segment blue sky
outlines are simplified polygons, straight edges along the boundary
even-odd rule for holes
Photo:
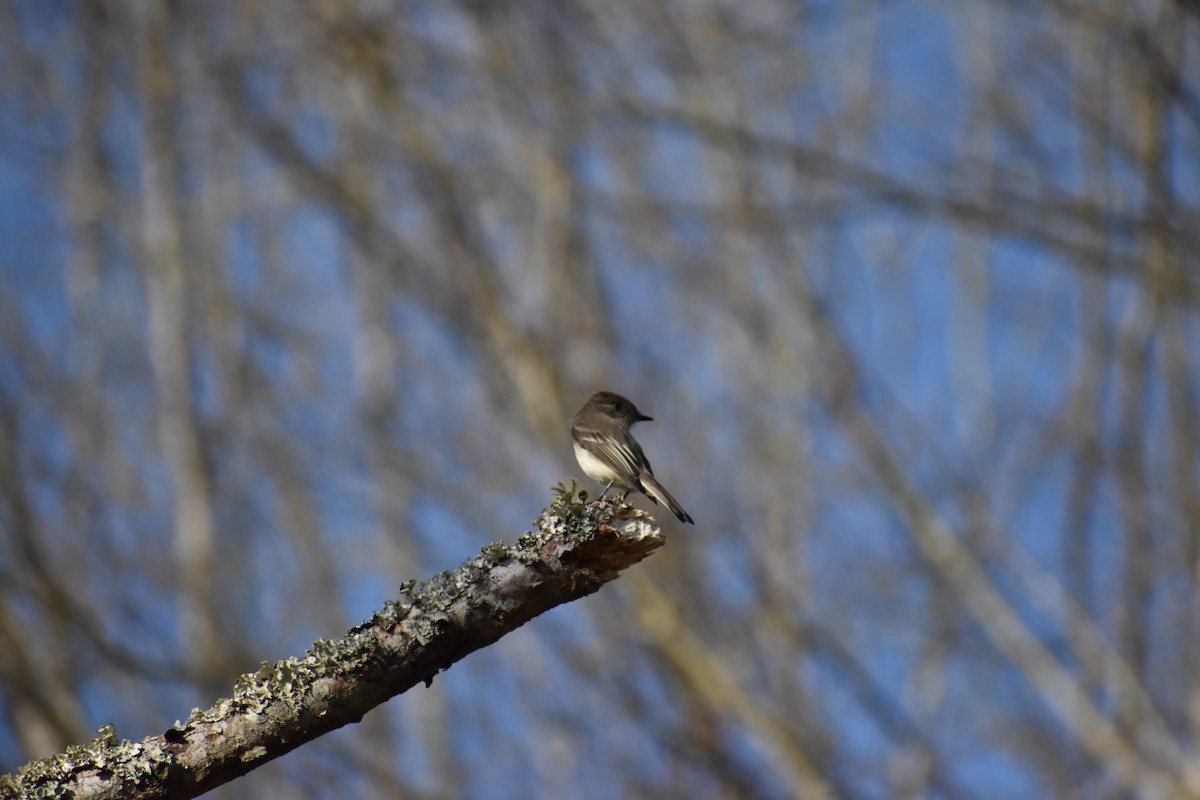
[[[820,390],[831,373],[800,300],[811,289],[862,372],[857,398],[926,506],[966,540],[1025,624],[1076,670],[1059,618],[1029,602],[1023,556],[1066,587],[1091,577],[1087,609],[1110,641],[1122,646],[1126,603],[1135,603],[1148,642],[1139,674],[1165,707],[1189,684],[1176,674],[1199,655],[1181,644],[1195,627],[1185,511],[1164,476],[1179,466],[1165,355],[1170,313],[1181,319],[1186,384],[1194,399],[1199,342],[1192,304],[1148,305],[1144,286],[1047,240],[1099,247],[1139,277],[1148,249],[1122,226],[1122,216],[1147,213],[1145,179],[1114,144],[1107,173],[1089,172],[1099,137],[1079,115],[1103,68],[1124,77],[1116,50],[1093,60],[1078,31],[1048,13],[908,2],[869,7],[810,4],[799,18],[714,13],[711,29],[671,6],[655,28],[615,17],[515,11],[487,29],[465,9],[412,9],[385,24],[399,100],[384,104],[307,11],[285,26],[255,27],[233,10],[175,9],[198,24],[178,33],[177,157],[188,281],[189,382],[215,510],[222,629],[236,665],[281,658],[366,617],[404,581],[456,566],[493,538],[515,539],[548,501],[547,487],[574,474],[564,419],[595,388],[622,390],[656,420],[636,430],[658,474],[698,520],[644,566],[754,701],[827,759],[830,773],[853,797],[891,796],[917,745],[885,730],[829,647],[794,643],[767,611],[828,629],[923,734],[955,795],[1026,798],[1056,790],[1037,744],[1091,787],[1109,780],[920,557],[901,512]],[[0,84],[0,295],[0,395],[21,433],[19,468],[41,515],[48,559],[89,558],[76,587],[116,642],[174,663],[185,660],[171,531],[171,497],[148,346],[146,277],[154,265],[140,249],[143,100],[131,80],[138,50],[98,55],[113,93],[98,145],[113,179],[94,245],[74,223],[81,173],[70,168],[90,80],[77,10],[25,5],[0,54],[11,65],[20,42],[52,79],[44,92],[13,79]],[[450,748],[466,797],[501,798],[573,786],[585,797],[634,796],[651,786],[712,797],[731,787],[704,770],[717,754],[763,798],[788,793],[749,726],[698,706],[633,614],[634,592],[617,583],[594,598],[554,611],[440,676],[428,697],[394,699],[380,714],[412,786],[437,795]],[[71,635],[43,643],[80,659],[72,674],[86,728],[114,720],[123,736],[147,736],[218,696],[220,683],[128,675]],[[384,230],[377,241],[229,113],[200,62],[208,55],[250,59],[235,89],[337,181],[358,176]],[[353,727],[282,761],[256,787],[330,769],[330,786],[366,798],[377,785],[343,765],[364,734]],[[1133,540],[1118,478],[1136,453],[1151,525],[1149,569],[1164,571],[1150,598],[1122,597]],[[1164,169],[1181,229],[1196,218],[1195,126],[1169,106]],[[1119,417],[1128,367],[1113,352],[1146,315],[1144,410],[1129,431]],[[1076,407],[1093,419],[1103,452],[1082,528],[1072,528],[1072,489],[1083,479]],[[28,758],[13,734],[14,681],[0,691],[0,767]],[[13,576],[25,568],[12,520],[0,513],[0,571]],[[36,631],[44,601],[23,587],[6,600]],[[1101,352],[1095,394],[1072,406],[1086,359]],[[1112,215],[1094,230],[1064,210],[1079,198]],[[566,97],[543,61],[556,53],[580,97]],[[525,391],[544,377],[561,394],[541,407]],[[460,228],[438,228],[449,182]],[[560,435],[543,433],[545,408],[562,407]],[[413,156],[418,128],[442,173]],[[1106,709],[1113,689],[1102,681],[1088,689]],[[1113,142],[1128,133],[1112,107]],[[1018,228],[969,209],[1012,215]]]

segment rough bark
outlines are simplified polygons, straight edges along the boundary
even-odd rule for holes
[[[429,684],[436,674],[470,653],[487,645],[552,607],[590,594],[663,544],[661,531],[651,518],[609,499],[586,504],[586,495],[561,489],[532,532],[525,533],[514,546],[492,543],[456,570],[400,587],[400,594],[338,640],[318,640],[305,655],[281,660],[239,677],[231,695],[175,724],[164,733],[135,742],[118,740],[110,727],[90,743],[32,762],[14,774],[0,778],[0,797],[149,798],[189,798],[221,785],[327,732],[360,720],[366,712],[421,682]]]

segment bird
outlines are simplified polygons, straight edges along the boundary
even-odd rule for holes
[[[682,523],[694,524],[693,519],[653,475],[652,468],[640,445],[630,432],[631,426],[640,421],[651,421],[652,417],[642,414],[630,400],[611,391],[598,391],[573,416],[571,428],[575,458],[583,470],[589,477],[606,486],[600,497],[615,485],[624,489],[623,499],[635,489],[656,503],[661,500]]]

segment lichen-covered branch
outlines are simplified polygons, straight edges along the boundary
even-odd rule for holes
[[[110,729],[88,744],[31,763],[12,775],[0,777],[0,797],[185,798],[197,796],[334,729],[361,719],[366,712],[421,682],[429,683],[438,672],[552,607],[588,595],[663,544],[662,533],[650,517],[609,499],[585,504],[586,496],[561,488],[533,531],[525,534],[513,545],[492,544],[455,571],[401,586],[400,595],[338,640],[319,640],[304,656],[285,659],[240,677],[231,696],[176,723],[164,733],[135,742],[118,741]]]

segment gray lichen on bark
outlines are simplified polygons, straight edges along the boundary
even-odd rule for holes
[[[226,782],[329,731],[361,719],[367,711],[422,681],[428,685],[437,673],[473,651],[490,644],[549,608],[588,595],[663,544],[662,532],[649,516],[610,498],[593,502],[572,487],[556,487],[555,497],[528,532],[513,545],[491,544],[456,570],[402,585],[398,597],[385,603],[373,616],[338,639],[318,640],[303,656],[286,658],[239,677],[230,695],[174,724],[165,733],[138,741],[119,740],[109,725],[91,742],[30,763],[14,774],[0,777],[0,796],[7,798],[190,798]]]

